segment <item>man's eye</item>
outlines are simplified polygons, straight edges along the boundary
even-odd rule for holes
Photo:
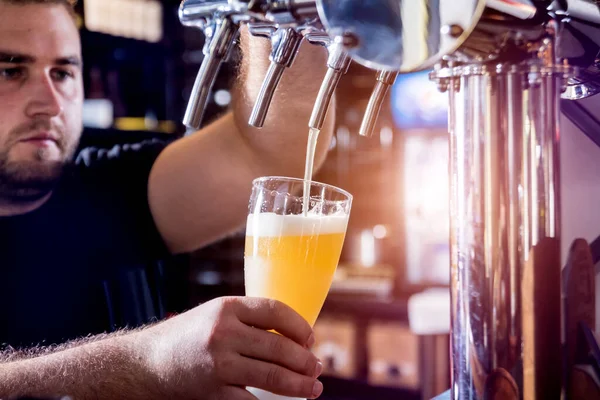
[[[24,69],[20,67],[12,67],[10,68],[0,68],[0,79],[7,80],[16,80],[21,78],[24,74]]]
[[[53,70],[52,73],[52,78],[58,81],[63,81],[69,78],[73,78],[74,74],[70,71],[66,70]]]

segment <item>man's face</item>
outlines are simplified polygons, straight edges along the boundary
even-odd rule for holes
[[[20,5],[7,4],[0,0],[0,198],[16,201],[33,200],[47,195],[59,177],[63,167],[72,157],[82,131],[82,114],[83,91],[81,68],[81,49],[78,31],[68,11],[61,5],[42,5],[38,4]]]

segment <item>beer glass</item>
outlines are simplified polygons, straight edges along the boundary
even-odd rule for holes
[[[247,219],[245,254],[245,287],[247,296],[275,299],[288,305],[301,315],[313,326],[329,291],[342,249],[351,207],[352,197],[348,192],[330,185],[311,181],[308,196],[303,196],[304,180],[284,177],[265,177],[254,180]],[[291,398],[272,394],[249,387],[248,390],[261,400],[282,400]]]

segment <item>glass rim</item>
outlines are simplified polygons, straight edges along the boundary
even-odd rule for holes
[[[302,178],[289,177],[281,176],[264,176],[254,179],[252,182],[253,187],[259,187],[258,184],[269,180],[274,180],[287,181],[305,184],[306,180]],[[324,188],[329,189],[335,192],[338,192],[347,197],[347,200],[352,201],[353,199],[353,195],[347,191],[336,186],[328,184],[313,180],[310,180],[311,188],[313,185],[315,186]],[[336,200],[339,201],[346,201],[344,200]]]

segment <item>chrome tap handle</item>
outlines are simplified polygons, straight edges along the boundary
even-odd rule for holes
[[[343,74],[341,71],[337,71],[329,67],[320,89],[310,118],[309,125],[310,128],[318,130],[322,129],[330,104],[331,100],[336,89]]]
[[[285,66],[272,62],[270,65],[262,85],[248,122],[251,127],[262,128],[264,125],[268,111],[276,89],[285,70]]]
[[[275,63],[282,65],[286,67],[291,67],[294,61],[302,41],[302,35],[292,28],[287,28],[283,29],[279,28],[271,37],[272,45],[273,45],[270,60]]]
[[[203,52],[205,56],[195,81],[183,121],[186,126],[193,129],[199,129],[210,92],[217,76],[221,63],[227,60],[231,55],[241,22],[251,20],[252,16],[248,13],[247,4],[238,2],[234,0],[183,0],[179,8],[179,20],[185,26],[198,28],[202,30],[206,38]]]
[[[263,126],[275,91],[286,68],[290,67],[294,61],[302,41],[302,35],[292,28],[279,28],[269,35],[272,42],[272,51],[270,57],[271,64],[263,83],[249,121],[249,125],[259,128]],[[269,27],[263,27],[258,34],[269,31]]]
[[[325,42],[318,40],[313,36],[309,42],[316,44],[323,44],[328,43],[327,48],[329,52],[328,63],[328,69],[325,77],[317,97],[309,123],[309,128],[320,130],[324,123],[332,98],[341,78],[347,71],[351,63],[351,59],[344,49],[341,39],[337,38],[332,41],[328,36]]]
[[[203,115],[209,96],[215,81],[221,64],[228,55],[238,33],[239,26],[232,22],[230,18],[225,18],[221,19],[215,19],[204,28],[207,42],[204,49],[205,56],[194,84],[188,105],[184,116],[183,123],[188,127],[194,129],[200,128]]]
[[[254,36],[263,37],[269,39],[273,36],[278,29],[274,23],[270,22],[252,22],[248,24],[248,29],[250,33]]]
[[[390,88],[394,83],[398,75],[398,72],[383,71],[379,71],[377,75],[377,82],[369,102],[361,125],[359,131],[359,135],[367,137],[371,137],[373,133],[382,105]]]
[[[178,13],[180,22],[185,26],[198,27],[202,29],[219,14],[227,13],[230,8],[229,1],[227,0],[183,0],[180,6]]]
[[[331,37],[325,31],[321,30],[313,30],[308,32],[304,35],[305,39],[311,44],[316,45],[320,45],[325,47],[329,46],[332,42]]]

